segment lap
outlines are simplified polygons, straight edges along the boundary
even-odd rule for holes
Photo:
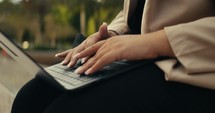
[[[0,106],[0,113],[9,113],[11,108],[12,103],[14,98],[14,96],[5,86],[0,83],[0,99],[1,97]]]
[[[26,85],[20,92],[20,96],[18,95],[15,102],[13,109],[14,113],[20,109],[20,104],[24,98],[29,99],[29,102],[24,102],[22,106],[30,106],[32,110],[31,113],[33,113],[34,109],[38,109],[37,113],[43,112],[48,113],[70,113],[74,112],[83,113],[101,113],[151,113],[185,113],[190,112],[201,113],[199,112],[210,113],[206,110],[212,110],[212,104],[215,100],[213,95],[215,94],[214,91],[196,87],[180,83],[170,82],[165,81],[164,74],[155,64],[151,63],[139,68],[116,77],[79,90],[71,92],[70,91],[62,92],[50,86],[38,79],[35,79]]]

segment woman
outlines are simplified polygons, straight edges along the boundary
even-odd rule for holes
[[[214,93],[215,95],[215,65],[214,53],[215,43],[215,25],[214,8],[212,0],[157,0],[125,0],[124,4],[124,8],[117,16],[110,25],[102,24],[98,32],[90,36],[81,44],[76,48],[60,53],[55,56],[64,58],[62,64],[72,67],[78,59],[82,59],[85,64],[76,70],[76,73],[92,74],[100,69],[104,66],[115,61],[126,59],[127,60],[134,60],[153,59],[161,57],[167,57],[166,59],[148,64],[133,71],[127,73],[122,76],[106,81],[95,86],[74,92],[61,92],[36,78],[24,86],[16,98],[13,108],[12,113],[16,113],[20,112],[25,113],[53,113],[57,112],[66,113],[74,113],[72,112],[83,113],[87,112],[94,113],[175,113],[214,113],[213,104],[215,100]]]

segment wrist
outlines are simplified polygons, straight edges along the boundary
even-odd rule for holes
[[[172,57],[175,56],[171,47],[167,36],[164,30],[160,30],[160,31],[155,32],[148,35],[152,35],[150,37],[152,40],[152,44],[155,54],[157,54],[159,56],[168,56]]]

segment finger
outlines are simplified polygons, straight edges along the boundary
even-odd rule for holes
[[[101,51],[96,53],[96,55],[90,58],[83,66],[76,70],[76,73],[85,73],[87,75],[91,74],[101,69],[106,65],[115,60],[111,59],[112,58],[116,58],[112,55],[111,55],[111,51],[108,51],[108,49],[102,49]],[[102,64],[98,64],[94,70],[93,68],[91,73],[91,71],[88,71],[96,62],[100,62]],[[109,53],[110,55],[108,55]],[[109,56],[110,58],[108,58]]]
[[[104,22],[100,27],[99,30],[100,37],[103,39],[105,39],[109,37],[107,26],[107,23]]]
[[[93,64],[90,68],[86,70],[85,74],[88,75],[92,74],[100,70],[107,65],[115,61],[115,59],[113,59],[113,55],[111,53],[107,53],[109,54],[106,54],[103,56]],[[97,59],[96,57],[95,59]]]
[[[92,46],[91,46],[84,50],[79,53],[78,53],[72,57],[74,57],[74,58],[78,59],[86,57],[89,57],[95,54],[98,50],[105,42],[106,41],[101,41],[97,43]]]
[[[77,59],[72,58],[74,54],[75,51],[79,51],[80,48],[82,48],[82,45],[80,45],[74,48],[75,49],[70,49],[69,53],[68,53],[62,62],[63,65],[69,65],[66,67],[72,67],[75,63],[77,60]]]
[[[75,73],[80,74],[84,73],[84,72],[90,68],[95,62],[96,60],[93,58],[92,58],[88,60],[85,64],[81,66],[77,69],[76,68]]]
[[[67,65],[68,68],[73,67],[76,63],[78,60],[78,58],[75,58],[74,55],[75,55],[81,51],[85,50],[84,49],[84,44],[82,44],[77,47],[76,48],[72,53],[70,57],[69,55],[69,63]]]
[[[83,66],[79,67],[75,72],[79,74],[83,73],[89,69],[90,67],[91,69],[92,64],[93,66],[95,62],[105,54],[105,52],[100,52],[104,54],[98,54],[98,53],[94,56],[90,58],[87,62],[85,62]]]
[[[87,61],[83,67],[79,70],[81,72],[79,73],[84,73],[84,71],[87,76],[89,74],[85,72],[87,71],[87,70],[92,67],[93,64],[94,66],[95,62],[96,62],[103,56],[104,56],[109,52],[108,49],[102,49],[100,51],[100,47],[99,49],[96,54],[97,55],[95,55],[88,60],[90,61]],[[103,47],[102,45],[101,49],[102,47]]]
[[[89,56],[81,59],[81,63],[83,64],[89,60],[91,58]]]
[[[102,49],[101,51],[96,53],[96,55],[91,58],[90,59],[90,60],[86,62],[86,66],[88,67],[84,67],[81,71],[81,73],[84,73],[84,71],[86,75],[92,74],[93,73],[101,69],[106,65],[109,64],[110,61],[113,61],[111,60],[109,61],[105,59],[111,59],[107,57],[111,56],[110,57],[112,56],[107,54],[109,54],[112,52],[107,50],[109,49]],[[93,72],[87,71],[91,68],[92,68],[93,65],[95,65],[96,62],[103,62],[103,60],[108,61],[103,63],[105,64],[101,63],[103,64],[99,66],[96,66],[96,68],[91,70],[93,70]]]
[[[66,56],[70,51],[71,50],[66,50],[66,51],[55,54],[55,57],[62,58],[66,57]]]
[[[67,65],[70,61],[71,57],[73,53],[72,49],[66,56],[62,62],[61,64],[63,65]]]

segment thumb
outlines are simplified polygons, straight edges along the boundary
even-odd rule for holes
[[[105,39],[110,37],[109,33],[108,35],[107,23],[104,22],[100,27],[99,30],[99,34],[101,38],[101,39]]]

